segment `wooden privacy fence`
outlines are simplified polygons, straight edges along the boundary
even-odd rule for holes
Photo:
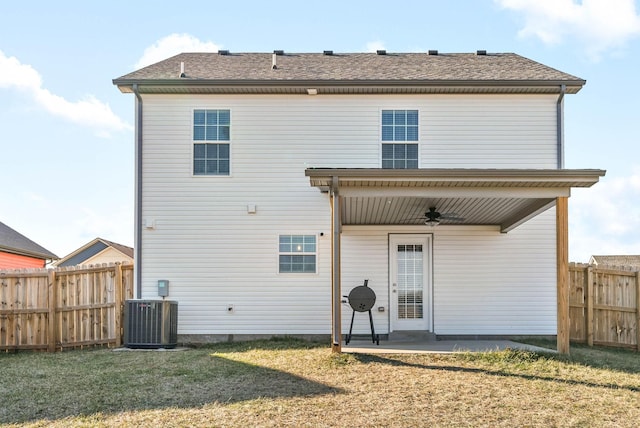
[[[640,352],[640,271],[615,267],[597,267],[589,265],[571,263],[569,267],[570,297],[570,339],[576,342],[585,343],[590,346],[597,345],[633,348]]]
[[[109,345],[120,346],[122,342],[122,324],[124,300],[133,298],[133,265],[116,263],[116,264],[49,269],[11,270],[0,271],[0,350],[39,349],[47,350],[51,352],[65,348],[95,345]]]

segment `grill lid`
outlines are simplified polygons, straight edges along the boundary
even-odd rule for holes
[[[348,296],[348,300],[350,305],[354,311],[363,312],[369,311],[374,305],[376,300],[376,296],[374,291],[366,285],[361,285],[363,286],[358,286],[352,289]]]

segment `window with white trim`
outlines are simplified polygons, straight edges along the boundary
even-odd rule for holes
[[[317,241],[315,235],[279,235],[279,273],[316,273]]]
[[[194,142],[193,159],[193,175],[229,175],[230,171],[230,144],[217,142],[212,144],[208,141],[230,141],[230,110],[223,110],[197,109],[193,111],[193,138]]]
[[[381,125],[382,153],[382,169],[399,169],[418,168],[418,110],[382,110]],[[416,141],[416,143],[407,143],[407,141]]]

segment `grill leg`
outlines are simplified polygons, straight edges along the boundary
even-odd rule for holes
[[[352,330],[354,321],[355,313],[355,309],[352,313],[352,315],[350,327],[349,333],[346,337],[345,341],[345,345],[347,345],[350,341],[352,334]]]
[[[368,311],[369,315],[370,325],[371,328],[372,342],[377,344],[378,346],[379,344],[379,336],[375,334],[374,324],[373,321],[372,314],[371,310]]]

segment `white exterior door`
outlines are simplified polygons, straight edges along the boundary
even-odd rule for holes
[[[431,266],[432,262],[431,249],[432,235],[422,234],[391,234],[389,239],[390,283],[390,303],[391,331],[404,330],[431,330],[432,309],[431,286]]]

